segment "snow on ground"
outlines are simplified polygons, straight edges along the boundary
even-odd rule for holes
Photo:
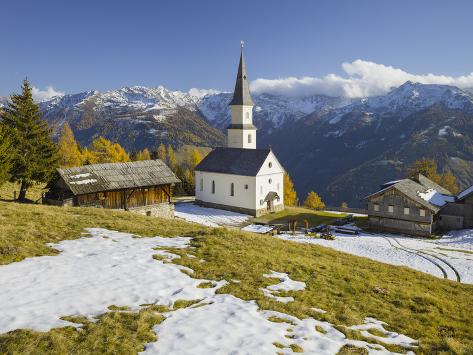
[[[306,353],[319,354],[336,354],[345,344],[351,344],[367,349],[370,354],[391,354],[382,346],[348,339],[331,324],[310,318],[301,320],[297,318],[286,314],[273,311],[260,311],[254,301],[245,301],[230,295],[215,295],[189,308],[184,308],[165,314],[166,320],[153,328],[158,338],[158,342],[146,344],[144,354],[273,354],[277,352],[284,354],[293,354],[293,350],[287,347],[291,344],[298,344]],[[282,322],[273,322],[269,320],[272,316],[286,321]],[[279,349],[275,347],[274,343],[282,344],[285,348]],[[316,331],[316,326],[321,327],[325,332]]]
[[[237,226],[247,221],[251,216],[234,212],[217,209],[202,207],[192,203],[179,203],[175,205],[175,216],[190,222],[194,222],[200,224],[211,227],[226,226]]]
[[[166,253],[152,249],[158,247],[166,247],[183,248],[188,246],[189,238],[134,238],[131,234],[115,232],[102,229],[90,229],[91,237],[63,241],[52,246],[61,251],[58,255],[29,258],[20,262],[0,266],[0,283],[2,287],[0,294],[0,334],[19,328],[27,328],[41,331],[72,324],[58,318],[68,315],[83,315],[92,316],[105,313],[109,305],[126,306],[136,309],[141,304],[161,304],[170,306],[178,299],[190,300],[203,298],[213,294],[216,288],[196,288],[203,280],[193,279],[181,272],[179,266],[160,262],[151,257],[155,254]]]
[[[459,273],[461,282],[473,284],[473,230],[451,232],[437,240],[385,234],[381,235],[361,232],[359,236],[335,233],[336,240],[326,240],[303,235],[295,235],[283,234],[276,236],[282,239],[303,243],[318,244],[352,254],[369,258],[378,261],[390,264],[405,266],[440,277],[444,277],[442,270],[435,263],[441,266],[447,274],[448,279],[456,280],[456,275],[452,268],[443,261],[451,265]],[[420,256],[418,251],[422,252]]]
[[[88,230],[91,236],[52,245],[61,252],[57,255],[28,258],[20,262],[0,266],[0,282],[2,289],[0,296],[0,333],[22,328],[44,331],[57,327],[75,324],[60,320],[61,315],[83,315],[91,317],[107,312],[109,305],[127,306],[134,310],[139,309],[139,304],[161,304],[170,306],[178,299],[190,300],[201,299],[199,304],[166,313],[162,323],[154,327],[159,341],[145,345],[145,354],[207,354],[211,353],[228,354],[273,354],[279,351],[284,354],[292,353],[288,345],[297,344],[310,353],[336,354],[343,345],[350,344],[365,348],[372,354],[389,354],[383,346],[348,339],[331,324],[310,318],[301,320],[283,313],[259,310],[255,301],[245,301],[231,295],[215,294],[216,290],[227,283],[223,281],[213,281],[214,288],[197,288],[200,283],[207,280],[193,279],[180,270],[191,270],[169,262],[153,259],[153,254],[160,254],[169,260],[179,256],[164,250],[153,250],[157,248],[187,248],[191,239],[182,237],[168,238],[142,238],[129,234],[96,228]],[[293,281],[284,273],[272,272],[264,276],[280,278],[281,283],[267,287],[277,291],[301,290],[306,287],[303,282]],[[279,322],[270,321],[270,317],[277,317],[287,321]],[[279,349],[274,346],[275,341],[287,348]],[[321,327],[324,331],[320,332],[315,326]]]
[[[335,211],[329,210],[327,210],[323,211],[328,213],[335,214],[352,215],[354,217],[367,217],[367,214],[354,213],[348,212]]]
[[[251,224],[241,229],[243,231],[256,233],[261,234],[265,234],[271,232],[274,228],[274,227],[263,225],[262,225]]]
[[[279,279],[280,283],[261,288],[261,290],[265,295],[267,297],[272,298],[280,302],[286,303],[294,301],[294,298],[289,296],[285,297],[278,296],[279,292],[297,291],[304,290],[306,286],[304,282],[292,280],[286,273],[271,271],[271,274],[263,274],[264,277],[269,278],[275,278]]]

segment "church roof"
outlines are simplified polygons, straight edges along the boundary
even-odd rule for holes
[[[270,153],[271,149],[255,149],[233,148],[219,147],[210,152],[195,168],[196,171],[209,172],[248,176],[256,176],[261,168],[264,162]]]
[[[240,61],[237,75],[234,93],[232,100],[229,105],[254,105],[251,97],[249,91],[248,80],[246,70],[246,66],[244,58],[243,49],[242,49],[240,57]]]

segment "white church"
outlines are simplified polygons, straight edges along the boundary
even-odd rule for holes
[[[254,104],[250,95],[242,46],[239,65],[233,98],[229,105],[231,109],[231,123],[227,130],[227,147],[219,147],[210,152],[195,169],[195,189],[196,203],[203,206],[229,210],[259,216],[269,213],[280,211],[284,209],[283,192],[284,169],[271,149],[256,149],[256,128],[253,124],[252,117]]]

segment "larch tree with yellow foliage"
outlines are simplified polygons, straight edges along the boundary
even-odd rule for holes
[[[74,167],[79,166],[83,164],[84,159],[78,145],[77,141],[76,141],[72,130],[67,122],[63,126],[58,142],[59,165],[62,167]]]
[[[284,188],[284,205],[289,206],[295,206],[297,203],[298,198],[297,197],[297,193],[294,187],[294,185],[288,173],[285,173],[283,182]]]
[[[166,162],[166,148],[163,143],[161,143],[158,148],[156,152],[157,158],[158,159],[163,160],[161,161]]]
[[[134,160],[137,161],[152,160],[150,151],[146,148],[141,151],[140,151],[135,155]]]
[[[307,196],[304,202],[305,207],[317,210],[321,210],[325,208],[325,204],[324,203],[318,194],[313,191],[311,191]]]
[[[113,143],[105,138],[101,136],[92,142],[92,152],[97,158],[97,163],[108,163],[125,162],[129,162],[130,158],[127,152],[117,143]]]
[[[177,166],[178,166],[177,159],[176,155],[172,146],[170,145],[168,145],[167,150],[167,163],[170,169],[174,172],[176,172]]]

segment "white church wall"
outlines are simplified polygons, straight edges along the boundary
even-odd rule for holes
[[[232,206],[252,210],[256,210],[256,202],[254,196],[256,195],[255,178],[256,177],[225,174],[195,171],[196,177],[195,183],[196,185],[196,200],[221,205]],[[234,195],[231,197],[231,184],[234,183]],[[215,181],[215,193],[212,193],[212,181]]]
[[[272,191],[276,192],[280,197],[280,201],[274,200],[274,206],[283,206],[283,198],[284,194],[283,185],[283,181],[284,173],[271,173],[273,174],[259,175],[256,178],[256,189],[257,187],[256,199],[257,209],[265,208],[266,206],[264,200],[268,193]]]

